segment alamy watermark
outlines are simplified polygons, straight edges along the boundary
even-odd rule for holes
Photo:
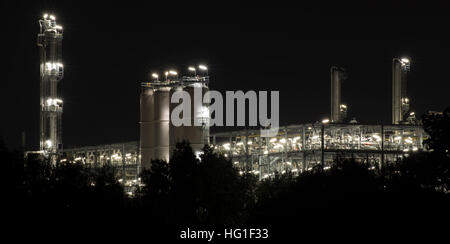
[[[210,90],[204,93],[202,87],[194,87],[194,97],[192,98],[190,93],[184,90],[179,90],[174,92],[171,97],[171,103],[178,104],[172,111],[170,115],[170,120],[174,126],[204,126],[207,120],[207,126],[246,126],[246,101],[248,101],[248,108],[249,122],[248,126],[261,126],[261,136],[266,137],[277,136],[279,127],[279,91],[270,91],[270,119],[268,116],[268,91],[248,91],[245,93],[242,91],[226,91],[225,96],[225,107],[223,97],[221,93],[214,90]],[[225,109],[226,120],[224,124],[224,110]],[[235,113],[235,103],[237,109]],[[236,125],[235,122],[235,115],[236,113]]]

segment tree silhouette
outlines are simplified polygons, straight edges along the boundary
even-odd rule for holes
[[[430,137],[430,138],[426,139],[424,143],[428,148],[437,152],[445,154],[446,156],[450,156],[450,106],[444,110],[442,114],[429,114],[423,115],[422,119],[423,127]]]
[[[110,224],[120,222],[120,216],[134,216],[145,223],[142,228],[155,231],[174,230],[182,226],[225,226],[246,225],[252,227],[269,226],[279,233],[298,231],[297,224],[286,226],[286,222],[307,223],[312,226],[320,226],[320,230],[327,233],[339,227],[343,219],[362,225],[373,226],[376,220],[405,225],[412,223],[421,216],[444,216],[448,213],[450,178],[450,157],[449,153],[450,109],[446,109],[442,115],[428,115],[423,117],[423,125],[430,137],[424,142],[430,150],[411,154],[396,162],[373,169],[366,164],[353,160],[336,159],[327,171],[319,165],[298,175],[287,172],[283,174],[276,173],[274,177],[259,181],[255,175],[247,173],[240,174],[229,159],[215,152],[212,147],[206,146],[198,158],[186,140],[177,144],[170,161],[152,160],[151,168],[140,173],[142,186],[138,187],[135,199],[125,196],[123,187],[117,180],[117,171],[110,165],[95,166],[78,163],[59,163],[54,165],[37,157],[25,159],[21,153],[8,151],[1,141],[0,146],[1,189],[5,197],[4,201],[11,213],[43,213],[39,218],[27,216],[30,220],[48,218],[52,212],[57,219],[71,219],[66,217],[68,213],[94,223]],[[130,223],[135,220],[131,218],[123,223]]]
[[[151,165],[151,169],[146,169],[142,171],[140,176],[143,186],[139,188],[136,193],[136,198],[139,202],[138,201],[138,205],[146,211],[146,215],[152,216],[155,222],[165,224],[169,223],[168,215],[169,209],[169,195],[171,188],[171,184],[169,171],[169,167],[168,163],[162,160],[152,160]]]
[[[250,175],[244,177],[240,177],[238,170],[232,165],[231,161],[220,154],[215,153],[211,146],[204,146],[201,161],[198,168],[199,184],[199,205],[201,213],[200,219],[203,223],[212,224],[236,224],[244,222],[246,216],[242,212],[252,204],[253,199],[251,195],[257,178]]]
[[[144,186],[140,188],[137,195],[141,202],[141,206],[163,223],[186,225],[195,223],[215,225],[222,224],[233,224],[244,223],[255,203],[255,191],[257,179],[254,175],[245,175],[241,177],[238,171],[232,164],[230,160],[226,159],[223,155],[215,153],[211,147],[205,146],[200,158],[196,157],[188,142],[185,141],[177,144],[169,163],[159,160],[153,160],[151,170],[144,170],[141,175]]]
[[[177,144],[169,163],[170,178],[172,182],[170,195],[171,207],[170,215],[171,219],[177,223],[183,224],[196,223],[196,221],[198,198],[197,169],[199,161],[196,157],[188,142],[184,141]]]

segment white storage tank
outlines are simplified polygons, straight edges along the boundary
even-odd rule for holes
[[[172,88],[171,94],[176,91],[184,90],[190,95],[191,101],[191,115],[189,119],[192,125],[188,126],[183,126],[177,127],[170,123],[170,152],[172,153],[177,143],[184,140],[189,142],[194,151],[198,156],[205,144],[209,144],[209,112],[208,108],[209,104],[203,103],[203,98],[208,90],[207,77],[184,77],[177,87]],[[198,89],[199,93],[197,98],[201,102],[195,102],[195,90]],[[170,107],[171,111],[180,103],[172,103]],[[196,120],[199,125],[195,125]]]
[[[156,89],[154,95],[154,116],[153,127],[152,131],[154,132],[153,159],[160,159],[164,160],[169,161],[169,129],[170,111],[169,107],[170,99],[169,92],[171,87],[161,87]]]

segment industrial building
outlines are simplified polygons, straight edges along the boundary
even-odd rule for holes
[[[410,69],[410,61],[405,58],[394,58],[392,62],[392,124],[385,125],[377,124],[360,124],[356,120],[347,118],[348,105],[341,102],[342,85],[347,76],[345,69],[338,67],[331,67],[330,74],[331,101],[330,118],[319,122],[286,126],[282,126],[276,136],[268,137],[261,135],[260,130],[251,130],[247,129],[224,133],[210,133],[210,122],[208,104],[203,101],[191,104],[191,109],[195,113],[187,116],[191,126],[174,126],[170,117],[177,104],[169,101],[176,91],[184,91],[193,98],[196,88],[200,88],[201,93],[205,94],[208,90],[210,80],[207,66],[188,67],[189,75],[179,76],[175,70],[166,71],[162,77],[154,72],[150,81],[141,82],[140,109],[140,137],[137,141],[72,148],[62,148],[61,125],[62,99],[58,97],[57,84],[63,77],[63,67],[61,59],[62,27],[56,24],[55,16],[46,14],[39,22],[41,28],[37,38],[41,56],[40,68],[41,72],[40,151],[43,156],[56,160],[98,165],[110,163],[117,168],[120,180],[130,193],[134,185],[139,183],[139,172],[144,168],[150,168],[152,159],[162,159],[168,161],[176,143],[182,140],[189,140],[195,153],[199,153],[205,144],[210,144],[218,152],[229,158],[241,173],[248,172],[258,175],[260,179],[271,177],[277,172],[282,173],[290,171],[294,173],[306,171],[319,164],[326,168],[337,158],[352,158],[375,167],[389,162],[393,162],[413,152],[424,149],[422,142],[428,137],[410,109],[410,99],[406,94],[407,74]],[[178,103],[185,98],[179,97]]]
[[[280,127],[278,135],[273,137],[262,137],[259,130],[241,130],[223,133],[209,133],[208,117],[202,116],[193,119],[202,119],[205,125],[194,127],[174,127],[170,122],[170,113],[174,107],[169,102],[169,96],[173,91],[182,89],[192,93],[192,87],[200,85],[206,92],[210,77],[196,75],[179,77],[176,71],[167,71],[165,81],[159,81],[158,75],[153,74],[153,81],[141,83],[141,128],[140,141],[122,144],[94,146],[62,150],[73,160],[88,163],[101,163],[110,162],[119,168],[129,184],[137,179],[139,170],[150,166],[151,159],[161,159],[168,160],[176,142],[185,139],[191,141],[194,151],[199,151],[203,145],[208,143],[231,160],[241,173],[248,172],[254,173],[262,179],[272,176],[277,172],[282,173],[290,171],[295,173],[309,170],[317,164],[327,167],[337,158],[352,158],[375,167],[390,162],[394,162],[408,154],[423,149],[423,140],[428,137],[414,117],[414,113],[409,110],[409,99],[406,95],[406,75],[409,69],[409,60],[394,58],[392,66],[393,72],[392,83],[394,88],[392,98],[393,123],[388,125],[372,124],[361,124],[346,118],[347,105],[341,103],[342,84],[346,76],[344,68],[331,67],[331,108],[330,119],[314,123],[285,126]]]

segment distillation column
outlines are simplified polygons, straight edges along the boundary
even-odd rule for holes
[[[405,116],[408,113],[410,101],[406,93],[406,83],[407,73],[410,68],[410,63],[408,59],[404,58],[400,59],[394,58],[392,62],[392,124],[398,124],[402,123],[406,119]]]
[[[331,114],[330,119],[331,117],[331,122],[336,123],[342,123],[345,118],[347,110],[347,106],[345,104],[341,104],[342,88],[342,84],[346,77],[345,78],[345,73],[344,69],[333,66],[330,71],[331,75]]]
[[[40,149],[46,156],[50,156],[54,159],[59,149],[62,149],[62,137],[61,118],[63,110],[63,104],[62,99],[58,97],[57,88],[57,84],[63,77],[63,65],[61,60],[62,54],[62,42],[63,36],[62,27],[57,24],[54,16],[46,14],[39,21],[40,27],[40,31],[38,35],[37,44],[40,49]]]

